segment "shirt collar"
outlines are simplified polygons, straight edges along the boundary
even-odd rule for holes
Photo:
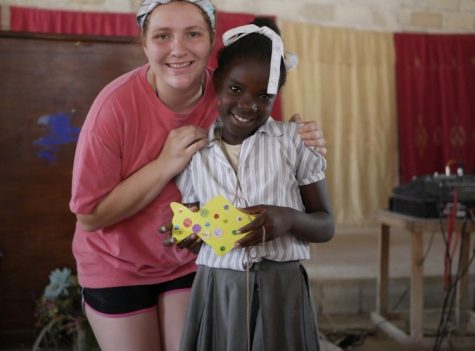
[[[261,133],[269,135],[275,137],[282,136],[283,133],[281,124],[277,122],[270,116],[265,123],[256,131],[256,134]],[[221,127],[222,129],[222,122],[220,118],[210,127],[208,134],[208,147],[219,144],[218,134]]]

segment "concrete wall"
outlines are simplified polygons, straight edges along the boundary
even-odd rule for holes
[[[475,33],[475,0],[213,0],[219,10],[230,12],[241,12],[276,15],[281,19],[329,26],[333,26],[357,29],[365,29],[395,32],[465,33]],[[8,6],[12,5],[17,6],[47,8],[80,11],[115,12],[135,12],[141,0],[2,0],[3,29],[7,29],[9,21]]]

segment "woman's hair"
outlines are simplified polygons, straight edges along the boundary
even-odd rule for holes
[[[183,0],[173,0],[170,2],[187,2],[197,7],[200,11],[207,25],[210,36],[211,42],[213,42],[215,34],[215,31],[210,18],[208,14],[199,6],[189,1]],[[144,39],[147,33],[148,29],[149,21],[151,13],[161,6],[160,5],[156,7],[151,12],[147,14],[144,20],[143,25],[141,28],[141,35],[142,39]]]
[[[271,39],[264,35],[256,33],[251,33],[244,36],[231,44],[220,49],[217,55],[217,68],[215,69],[213,78],[215,89],[218,90],[223,75],[227,68],[236,60],[253,58],[266,62],[270,65],[272,50],[272,43]],[[280,36],[280,30],[272,19],[268,17],[256,17],[252,24],[260,27],[267,26]],[[283,58],[281,59],[279,82],[279,90],[285,83],[287,74]]]

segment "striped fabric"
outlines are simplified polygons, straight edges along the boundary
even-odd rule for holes
[[[298,186],[310,184],[323,179],[327,160],[304,146],[299,136],[297,123],[279,123],[270,118],[255,133],[244,141],[242,146],[237,175],[232,168],[215,137],[217,128],[221,128],[219,121],[210,128],[210,140],[209,145],[196,154],[187,167],[177,179],[177,184],[183,195],[183,203],[197,202],[204,204],[217,195],[223,195],[238,208],[261,204],[281,206],[304,210]],[[248,262],[258,262],[265,258],[269,260],[281,262],[306,259],[310,257],[308,242],[303,241],[289,233],[286,235],[252,248],[247,255],[245,249],[234,249],[222,257],[216,255],[210,246],[203,245],[197,259],[197,263],[211,267],[244,270]]]

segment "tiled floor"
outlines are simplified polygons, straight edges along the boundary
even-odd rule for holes
[[[336,236],[328,243],[312,246],[312,259],[305,263],[319,307],[319,321],[321,329],[330,341],[340,345],[353,344],[346,350],[365,351],[401,351],[410,349],[399,344],[377,329],[370,320],[369,313],[374,310],[376,289],[378,235],[379,227],[353,229],[338,228]],[[409,307],[409,297],[406,292],[409,287],[410,257],[410,248],[409,235],[401,231],[392,231],[390,250],[390,305],[395,306],[400,299],[398,308],[404,309]],[[425,288],[425,304],[431,308],[440,306],[444,294],[443,287],[444,255],[445,245],[440,233],[427,233],[424,238],[427,255],[424,264]],[[425,327],[436,330],[440,315],[425,317]],[[474,292],[474,278],[470,282],[471,301],[473,306]],[[475,261],[469,269],[471,275],[475,275]],[[475,350],[475,343],[473,347],[455,349],[458,350]],[[472,235],[472,252],[475,239]]]

